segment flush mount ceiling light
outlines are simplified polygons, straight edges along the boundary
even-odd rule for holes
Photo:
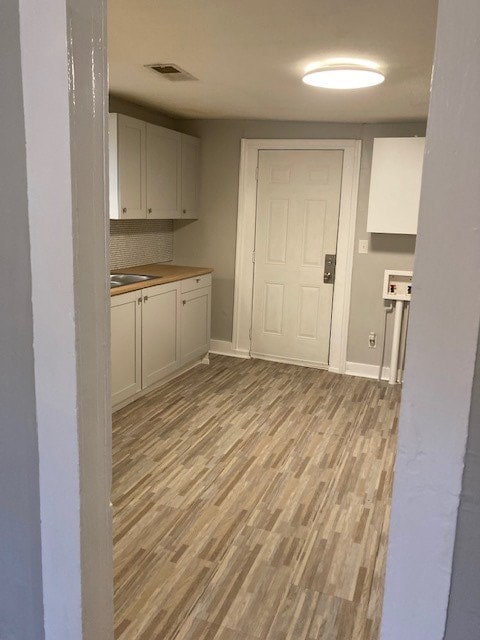
[[[380,84],[385,80],[385,76],[377,70],[360,66],[350,64],[348,65],[330,65],[310,70],[303,77],[303,82],[309,85],[322,88],[339,90],[364,88]]]

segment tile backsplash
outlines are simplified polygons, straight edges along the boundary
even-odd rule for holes
[[[165,262],[173,260],[173,220],[110,220],[110,269],[116,269],[157,262]]]

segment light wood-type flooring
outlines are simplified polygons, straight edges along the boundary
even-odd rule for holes
[[[115,639],[121,640],[377,640],[379,635],[393,466],[400,395],[399,388],[369,380],[332,374],[324,371],[262,361],[213,356],[210,365],[202,365],[114,414],[113,480],[115,595]]]

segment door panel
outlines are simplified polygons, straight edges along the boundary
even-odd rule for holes
[[[288,205],[288,200],[273,200],[269,203],[267,227],[267,236],[266,259],[269,264],[279,263],[284,264],[286,260],[287,239]]]
[[[112,297],[111,302],[111,381],[112,405],[116,405],[141,390],[141,305],[137,300],[142,297],[139,292],[134,292]]]
[[[182,295],[181,316],[181,360],[183,364],[203,356],[208,352],[210,343],[210,303],[211,287],[191,291]]]
[[[264,309],[264,322],[263,329],[264,333],[268,333],[282,335],[283,329],[284,305],[284,285],[279,283],[271,283],[265,282]]]
[[[326,205],[325,201],[315,201],[311,200],[306,202],[303,224],[302,253],[302,266],[308,267],[309,266],[323,268],[323,259],[325,252],[324,247],[326,216]]]
[[[180,205],[181,191],[181,134],[155,125],[147,124],[147,204],[148,218],[157,219],[170,219],[179,218],[181,213]]]
[[[157,382],[180,366],[180,351],[178,325],[179,285],[174,283],[170,285],[162,285],[143,290],[142,345],[142,377],[143,389]]]
[[[267,150],[259,152],[259,171],[257,197],[254,291],[252,325],[252,355],[320,366],[328,365],[333,286],[323,283],[324,262],[325,254],[335,254],[336,250],[343,156],[343,151],[315,150],[297,151]]]
[[[128,219],[146,218],[146,173],[145,152],[146,126],[144,122],[123,115],[118,117],[118,149],[119,179],[121,218]]]

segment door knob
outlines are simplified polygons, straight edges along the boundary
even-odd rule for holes
[[[326,254],[325,256],[324,271],[323,283],[333,284],[335,280],[336,260],[336,254]]]

